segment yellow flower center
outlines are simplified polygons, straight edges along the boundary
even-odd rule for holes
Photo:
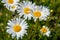
[[[12,6],[12,10],[13,9],[17,6]]]
[[[41,29],[42,33],[46,33],[47,31],[47,29],[45,28],[43,28]]]
[[[13,30],[16,32],[18,32],[22,30],[21,26],[19,24],[15,24],[17,25],[14,25]]]
[[[13,4],[14,2],[14,0],[8,0],[9,5],[10,4]]]
[[[40,17],[41,16],[41,12],[40,11],[37,11],[33,12],[33,13],[35,17]]]
[[[30,12],[30,8],[26,8],[28,7],[24,8],[24,10],[25,14],[29,14]]]

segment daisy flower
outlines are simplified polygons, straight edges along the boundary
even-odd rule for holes
[[[6,6],[7,9],[11,9],[10,8],[12,9],[11,6],[17,5],[19,1],[20,0],[2,0],[2,4],[3,2],[5,7]],[[11,10],[11,11],[12,11],[13,10]]]
[[[50,33],[49,28],[44,26],[43,26],[40,31],[43,35],[45,35],[49,37]]]
[[[22,1],[24,2],[20,3],[17,11],[19,13],[20,17],[23,15],[24,15],[23,18],[27,19],[27,17],[29,21],[30,20],[32,16],[31,14],[32,12],[33,7],[34,9],[35,3],[30,2],[26,1]]]
[[[24,37],[24,34],[28,34],[27,33],[26,29],[28,28],[27,22],[26,24],[25,20],[19,19],[21,18],[18,18],[14,19],[8,20],[10,21],[6,24],[8,24],[7,28],[7,32],[12,35],[12,37],[13,39],[16,35],[17,39],[18,40],[20,36],[21,39],[23,35]]]
[[[15,12],[16,8],[17,10],[17,5],[13,5],[9,7],[11,8],[7,9],[13,12]]]
[[[35,6],[34,10],[33,8],[33,14],[32,12],[33,16],[33,20],[34,18],[35,22],[38,17],[40,21],[42,20],[46,20],[47,19],[47,15],[48,17],[50,13],[48,8],[47,8],[43,6]]]
[[[18,3],[20,1],[18,0],[2,0],[2,4],[3,2],[5,6],[13,5]]]

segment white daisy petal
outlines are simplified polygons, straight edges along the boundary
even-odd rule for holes
[[[50,31],[49,30],[46,34],[49,38],[50,32]]]

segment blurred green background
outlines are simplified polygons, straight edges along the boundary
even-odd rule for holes
[[[43,21],[41,21],[37,20],[35,23],[33,20],[33,19],[28,21],[27,19],[27,21],[30,27],[29,27],[27,31],[28,31],[28,35],[25,35],[22,39],[23,40],[60,40],[60,0],[26,0],[28,1],[32,1],[34,3],[35,1],[36,5],[41,5],[49,7],[50,11],[50,15],[46,21],[41,20]],[[17,12],[14,13],[16,14],[14,14],[5,7],[4,6],[2,2],[1,4],[1,0],[0,1],[0,40],[12,40],[16,40],[16,36],[14,39],[12,39],[11,35],[6,32],[6,28],[8,20],[12,19],[13,18],[18,16]],[[51,33],[50,37],[42,36],[39,32],[40,28],[44,25],[45,25],[49,27],[51,31]],[[21,2],[23,1],[21,0],[20,0]],[[20,39],[20,40],[21,40],[21,39]]]

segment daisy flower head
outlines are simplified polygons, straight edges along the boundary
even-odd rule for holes
[[[7,9],[10,9],[12,7],[10,6],[17,5],[19,1],[20,0],[2,0],[2,4],[3,2],[5,7],[6,6]]]
[[[15,12],[16,9],[17,11],[17,5],[13,5],[9,7],[11,8],[7,9],[13,12]]]
[[[5,6],[13,5],[18,3],[20,1],[18,0],[2,0],[2,4],[3,2]]]
[[[50,31],[48,27],[44,26],[43,26],[40,31],[43,35],[45,35],[49,37],[50,33]]]
[[[24,2],[20,3],[17,11],[19,13],[20,17],[23,15],[24,15],[23,18],[27,19],[27,17],[29,21],[30,20],[32,16],[31,12],[32,14],[32,9],[33,9],[35,5],[36,4],[28,1],[22,1]]]
[[[35,22],[38,17],[40,21],[42,20],[46,20],[47,19],[47,15],[48,17],[50,13],[48,8],[43,6],[35,6],[33,10],[33,14],[32,12],[33,16],[33,18]]]
[[[7,28],[7,32],[12,35],[12,37],[13,39],[16,35],[17,39],[18,40],[20,36],[21,40],[25,33],[26,34],[27,34],[27,30],[26,30],[28,27],[27,23],[25,22],[26,21],[19,18],[15,18],[15,19],[8,20],[10,21],[6,24],[8,25]]]

